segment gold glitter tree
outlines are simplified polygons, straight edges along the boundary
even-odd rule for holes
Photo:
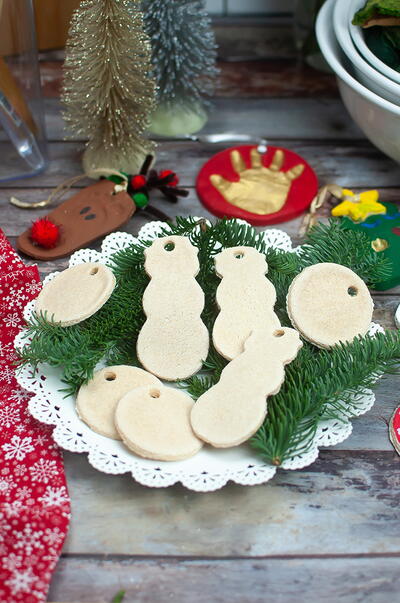
[[[152,150],[153,144],[142,135],[148,124],[148,118],[154,108],[155,84],[149,76],[151,51],[148,36],[144,31],[142,16],[137,3],[130,0],[84,0],[72,16],[66,51],[62,100],[65,108],[64,118],[68,127],[77,135],[88,139],[87,147],[83,157],[84,168],[88,176],[94,169],[109,168],[135,173],[139,170],[145,154]]]

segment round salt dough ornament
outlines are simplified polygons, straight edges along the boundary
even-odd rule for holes
[[[131,390],[147,385],[160,386],[161,382],[153,375],[139,368],[125,365],[117,365],[104,368],[96,372],[91,380],[80,388],[76,401],[76,409],[79,417],[94,431],[104,436],[117,440],[121,439],[115,427],[114,415],[119,400]]]
[[[60,273],[43,288],[36,301],[35,310],[36,314],[46,313],[48,319],[63,326],[70,326],[85,320],[94,314],[107,302],[115,287],[116,282],[112,271],[104,265],[97,263],[85,263],[67,269]]]
[[[133,390],[124,396],[118,404],[115,414],[115,421],[117,429],[123,441],[130,450],[145,458],[163,461],[174,461],[186,459],[197,453],[202,448],[202,442],[195,436],[190,424],[190,415],[194,402],[186,393],[178,390],[160,385],[161,386],[146,386]]]
[[[261,152],[257,146],[242,145],[224,150],[214,155],[204,164],[199,173],[196,184],[197,192],[202,203],[210,212],[219,217],[230,217],[243,219],[256,226],[273,224],[291,220],[306,210],[317,193],[318,185],[316,174],[307,162],[299,155],[287,149],[268,146],[265,152]]]
[[[366,334],[371,322],[373,310],[373,301],[366,285],[363,280],[350,269],[341,265],[333,263],[320,263],[306,268],[294,279],[289,288],[287,299],[287,309],[289,317],[293,325],[302,335],[307,340],[320,348],[329,348],[341,342],[348,342],[357,336]]]

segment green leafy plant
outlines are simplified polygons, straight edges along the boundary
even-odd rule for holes
[[[356,25],[364,26],[370,19],[377,17],[400,17],[400,6],[398,0],[367,0],[364,7],[358,10],[354,16],[352,23]]]

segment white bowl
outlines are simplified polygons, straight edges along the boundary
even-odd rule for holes
[[[354,25],[351,22],[356,11],[363,7],[365,4],[365,0],[351,0],[349,16],[349,31],[354,44],[361,55],[369,64],[386,77],[399,84],[400,84],[400,73],[388,66],[382,61],[370,50],[365,41],[362,28]]]
[[[400,107],[383,99],[369,90],[352,77],[344,67],[342,61],[341,51],[332,29],[332,22],[335,0],[327,0],[320,11],[317,21],[316,28],[317,39],[322,53],[337,77],[340,92],[345,105],[355,122],[370,140],[374,144],[387,155],[400,163]]]
[[[337,0],[333,10],[333,22],[335,34],[340,46],[347,56],[351,63],[357,78],[361,83],[374,92],[385,99],[395,104],[400,104],[400,86],[377,71],[363,59],[356,49],[352,41],[349,31],[349,17],[350,13],[348,0]]]

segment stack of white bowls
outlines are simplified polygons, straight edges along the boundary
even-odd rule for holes
[[[351,22],[356,11],[365,5],[366,0],[327,0],[318,16],[316,28],[318,42],[322,53],[337,77],[339,88],[343,101],[354,120],[369,139],[386,154],[400,163],[400,74],[383,63],[370,51],[365,43],[361,28],[353,26]]]

